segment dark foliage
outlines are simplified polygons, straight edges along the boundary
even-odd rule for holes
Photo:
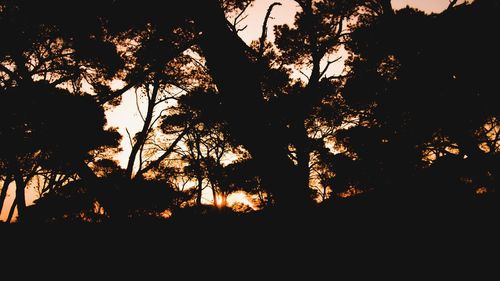
[[[269,6],[260,38],[248,45],[239,37],[241,21],[253,1],[186,0],[169,3],[167,10],[157,1],[100,0],[83,2],[0,0],[0,141],[0,213],[11,182],[16,184],[16,198],[10,209],[9,221],[17,208],[19,222],[148,222],[165,223],[165,218],[173,216],[173,224],[206,219],[213,222],[297,218],[299,214],[328,222],[330,217],[373,218],[399,213],[427,218],[440,211],[489,217],[497,207],[500,133],[497,74],[500,61],[496,17],[500,11],[498,1],[481,0],[460,4],[452,0],[448,9],[438,14],[427,14],[409,7],[395,12],[389,0],[346,1],[296,0],[299,8],[293,24],[274,27],[275,42],[268,41],[268,22],[279,2]],[[105,113],[122,103],[122,96],[134,94],[143,126],[137,133],[121,137],[118,129],[108,127]],[[132,149],[125,167],[115,159],[128,137]],[[25,190],[36,187],[41,197],[26,208]],[[229,204],[228,197],[242,191],[248,200]],[[332,68],[344,67],[340,74]]]

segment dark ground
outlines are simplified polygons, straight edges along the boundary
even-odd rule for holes
[[[421,203],[415,200],[381,201],[371,196],[359,196],[355,198],[305,210],[283,212],[276,210],[247,214],[214,213],[202,216],[185,215],[166,222],[141,221],[99,224],[0,225],[4,268],[14,267],[36,268],[43,272],[60,274],[67,270],[91,278],[109,276],[115,279],[120,276],[142,280],[157,279],[192,279],[200,275],[203,279],[306,280],[331,280],[340,274],[346,274],[351,279],[383,280],[387,278],[426,280],[464,278],[468,280],[498,280],[499,238],[497,205],[495,199],[484,197],[479,200],[465,201],[450,200]]]

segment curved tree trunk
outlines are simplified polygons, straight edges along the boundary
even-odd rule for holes
[[[159,90],[159,86],[158,82],[154,82],[153,89],[150,97],[148,91],[148,106],[147,111],[142,130],[139,132],[138,137],[136,141],[133,145],[132,150],[130,154],[126,170],[126,177],[132,180],[133,176],[133,171],[137,156],[141,153],[141,149],[144,145],[146,141],[151,128],[151,125],[153,118],[154,111]]]

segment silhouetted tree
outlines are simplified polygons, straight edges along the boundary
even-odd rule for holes
[[[164,147],[164,144],[158,144],[155,139],[160,134],[159,130],[155,130],[157,121],[168,114],[169,103],[176,101],[180,95],[184,94],[198,84],[204,84],[209,83],[208,74],[204,73],[203,65],[195,57],[196,55],[181,54],[176,57],[163,59],[175,45],[181,44],[185,41],[192,41],[195,36],[189,27],[185,30],[166,35],[156,28],[151,26],[141,32],[140,36],[136,38],[139,47],[132,48],[134,67],[130,72],[129,77],[144,77],[142,84],[136,86],[136,101],[138,110],[143,122],[143,127],[134,138],[129,135],[132,148],[126,170],[128,176],[132,177],[137,175],[141,176],[156,166],[173,151],[178,142],[174,140],[172,144],[172,149],[168,148],[159,156],[155,158],[160,152],[159,145]],[[146,100],[146,109],[143,113],[139,105],[142,100]],[[132,170],[138,163],[137,174]],[[138,78],[129,78],[134,81]]]
[[[226,130],[226,124],[221,117],[223,116],[220,111],[220,96],[210,89],[205,90],[199,89],[198,91],[194,91],[179,98],[177,106],[171,109],[173,114],[166,116],[162,122],[162,128],[165,133],[187,129],[182,142],[184,148],[181,147],[178,152],[186,162],[187,166],[184,167],[184,172],[195,179],[197,192],[196,201],[198,205],[201,205],[203,191],[206,187],[210,186],[214,200],[214,205],[217,205],[217,198],[220,194],[224,200],[229,191],[222,182],[224,166],[223,159],[229,155],[233,144]]]
[[[483,37],[472,44],[464,40],[463,35],[478,29],[494,31],[496,27],[492,21],[499,5],[489,1],[476,1],[471,4],[452,6],[441,14],[428,15],[409,8],[393,13],[377,16],[364,24],[358,22],[358,29],[351,35],[348,48],[352,53],[349,63],[353,76],[341,91],[350,106],[358,111],[358,125],[336,135],[337,145],[346,148],[350,159],[337,159],[339,166],[343,166],[343,184],[352,184],[356,187],[386,189],[391,193],[410,192],[431,196],[443,195],[448,196],[468,190],[469,195],[479,188],[494,189],[496,176],[494,160],[498,154],[487,148],[496,142],[493,132],[488,138],[485,133],[496,126],[498,109],[491,104],[493,92],[491,72],[485,70],[499,63],[496,53],[497,44],[488,37]],[[463,53],[490,53],[489,60],[460,60]]]
[[[275,42],[269,40],[268,31],[273,12],[281,3],[271,3],[262,21],[260,38],[247,45],[239,35],[246,12],[253,2],[232,0],[176,1],[175,8],[161,9],[158,1],[96,0],[75,2],[71,8],[56,1],[0,1],[0,30],[4,42],[0,47],[0,179],[0,211],[3,206],[9,185],[16,184],[16,200],[9,210],[10,219],[17,207],[20,218],[36,221],[93,221],[160,218],[163,211],[191,204],[194,197],[201,206],[203,190],[210,186],[215,205],[225,205],[227,196],[233,191],[243,190],[253,195],[260,207],[276,206],[288,211],[301,211],[312,206],[314,196],[317,201],[375,191],[388,197],[411,194],[416,198],[473,198],[476,193],[493,194],[498,185],[499,113],[494,103],[496,90],[494,68],[499,64],[498,45],[489,35],[470,40],[467,36],[479,30],[495,35],[499,3],[483,0],[460,4],[453,0],[444,12],[430,15],[411,8],[394,11],[389,0],[337,1],[315,0],[296,0],[298,10],[292,25],[274,26]],[[115,158],[120,137],[114,128],[107,128],[104,112],[120,104],[122,95],[134,92],[143,127],[134,135],[127,131],[131,149],[127,163],[118,163]],[[26,215],[25,188],[34,186],[41,197]],[[488,54],[488,59],[462,59],[465,53]],[[194,212],[210,213],[217,208],[198,206]],[[184,190],[195,184],[195,190]]]
[[[2,108],[0,112],[1,116],[0,136],[6,149],[1,150],[0,157],[4,166],[13,176],[16,183],[16,203],[21,217],[25,207],[24,189],[28,182],[43,169],[50,169],[85,175],[88,168],[84,161],[90,161],[88,152],[104,145],[116,145],[118,136],[115,132],[104,130],[105,122],[103,110],[88,96],[74,96],[63,90],[55,88],[42,82],[38,82],[30,85],[20,86],[7,90],[0,94]]]

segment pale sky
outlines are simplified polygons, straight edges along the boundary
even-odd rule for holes
[[[270,19],[269,23],[270,29],[275,25],[286,24],[292,24],[296,12],[299,8],[298,4],[292,0],[256,0],[254,6],[248,9],[246,20],[240,24],[240,27],[248,26],[244,31],[240,32],[240,36],[247,42],[257,39],[260,35],[263,21],[268,8],[272,3],[277,2],[282,3],[282,6],[275,6],[271,15],[275,19]],[[395,9],[399,9],[408,6],[414,7],[429,13],[434,12],[442,12],[449,4],[449,0],[393,0],[392,4]],[[271,30],[268,31],[269,39],[275,38]]]
[[[269,5],[275,2],[279,2],[284,5],[278,6],[273,9],[272,17],[269,21],[269,26],[268,39],[273,40],[274,36],[272,30],[273,25],[288,24],[293,23],[294,16],[299,6],[292,0],[256,0],[254,5],[247,10],[247,18],[238,26],[242,27],[247,25],[246,29],[239,34],[247,44],[260,36],[263,21]],[[106,113],[109,126],[118,127],[123,137],[122,147],[124,151],[116,158],[125,166],[131,149],[126,132],[126,128],[133,137],[142,127],[142,122],[136,108],[134,91],[130,91],[124,94],[122,104]],[[426,12],[441,12],[449,5],[449,0],[393,0],[392,2],[394,9],[399,9],[408,5],[417,8]],[[0,213],[0,220],[5,220],[8,214],[9,209],[15,196],[14,188],[15,184],[12,183],[9,188],[6,200],[3,208]],[[35,191],[31,188],[27,188],[26,193],[27,204],[31,205],[36,197]],[[144,103],[140,106],[144,108]]]

